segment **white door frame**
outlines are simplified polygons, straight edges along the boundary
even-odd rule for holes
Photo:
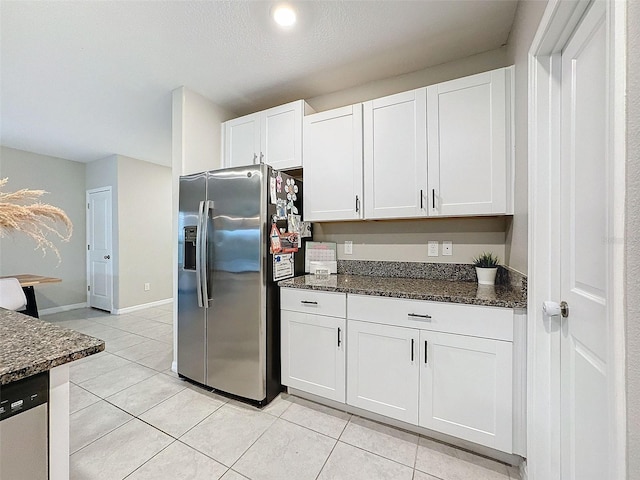
[[[108,192],[111,200],[111,213],[113,216],[113,201],[112,186],[106,186],[87,190],[86,191],[85,203],[88,205],[90,201],[90,195],[94,193],[103,192]],[[111,284],[111,302],[110,313],[114,313],[113,300],[114,290],[113,263],[109,262],[110,273],[109,277]],[[85,251],[86,261],[86,283],[88,286],[91,277],[90,253],[88,249]],[[85,244],[88,245],[90,237],[90,224],[89,217],[91,214],[87,207],[86,214],[86,229]],[[91,308],[90,292],[87,288],[86,296],[87,294],[87,307]],[[113,239],[112,237],[112,253],[113,251]],[[111,222],[112,228],[113,229],[113,222]],[[112,229],[111,234],[113,237],[113,231]]]
[[[528,96],[529,134],[528,157],[529,215],[528,232],[529,252],[527,412],[527,464],[524,473],[529,480],[560,480],[560,338],[559,323],[542,315],[542,302],[546,300],[559,301],[560,281],[558,269],[560,250],[560,217],[558,208],[560,187],[560,123],[561,115],[560,52],[590,4],[586,1],[550,0],[529,50],[529,89]],[[624,263],[625,149],[626,1],[606,0],[609,38],[610,98],[608,152],[611,162],[607,181],[615,186],[609,199],[608,250],[610,270],[606,281],[611,297],[608,313],[611,336],[609,340],[607,364],[611,367],[608,396],[614,408],[610,419],[612,436],[610,440],[612,472],[607,480],[622,480],[626,474],[626,450],[624,304]]]

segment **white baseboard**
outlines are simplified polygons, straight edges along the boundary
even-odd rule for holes
[[[40,315],[46,315],[78,309],[87,307],[87,302],[82,302],[84,303],[80,303],[60,306],[39,310],[38,313]]]
[[[114,314],[123,314],[145,309],[147,308],[159,306],[167,304],[173,302],[173,298],[166,299],[147,303],[119,309],[113,309],[112,312]]]

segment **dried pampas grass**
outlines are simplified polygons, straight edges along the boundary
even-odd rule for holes
[[[63,209],[36,201],[47,192],[40,190],[23,189],[12,193],[5,193],[0,191],[0,237],[4,237],[13,232],[20,232],[25,234],[36,242],[36,250],[41,250],[44,256],[48,250],[53,250],[60,263],[61,259],[58,249],[47,236],[53,234],[63,241],[67,241],[72,237],[73,225]],[[0,190],[6,185],[9,178],[0,179]],[[61,232],[58,228],[59,223],[65,228]],[[26,202],[36,202],[25,206]]]

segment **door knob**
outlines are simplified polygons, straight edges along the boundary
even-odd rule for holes
[[[556,316],[560,315],[564,318],[567,318],[569,314],[569,308],[567,302],[563,301],[559,303],[551,301],[544,301],[543,304],[543,313],[548,316]]]
[[[105,255],[104,258],[105,259],[107,260],[110,259],[110,255]]]

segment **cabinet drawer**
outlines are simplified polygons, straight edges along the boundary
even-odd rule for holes
[[[304,289],[299,289],[281,288],[281,309],[285,310],[329,316],[342,317],[346,317],[346,294],[342,293],[322,292]]]
[[[513,327],[514,315],[512,309],[427,301],[400,299],[392,298],[350,294],[348,305],[348,319],[408,327],[413,328],[509,341],[513,341]]]

